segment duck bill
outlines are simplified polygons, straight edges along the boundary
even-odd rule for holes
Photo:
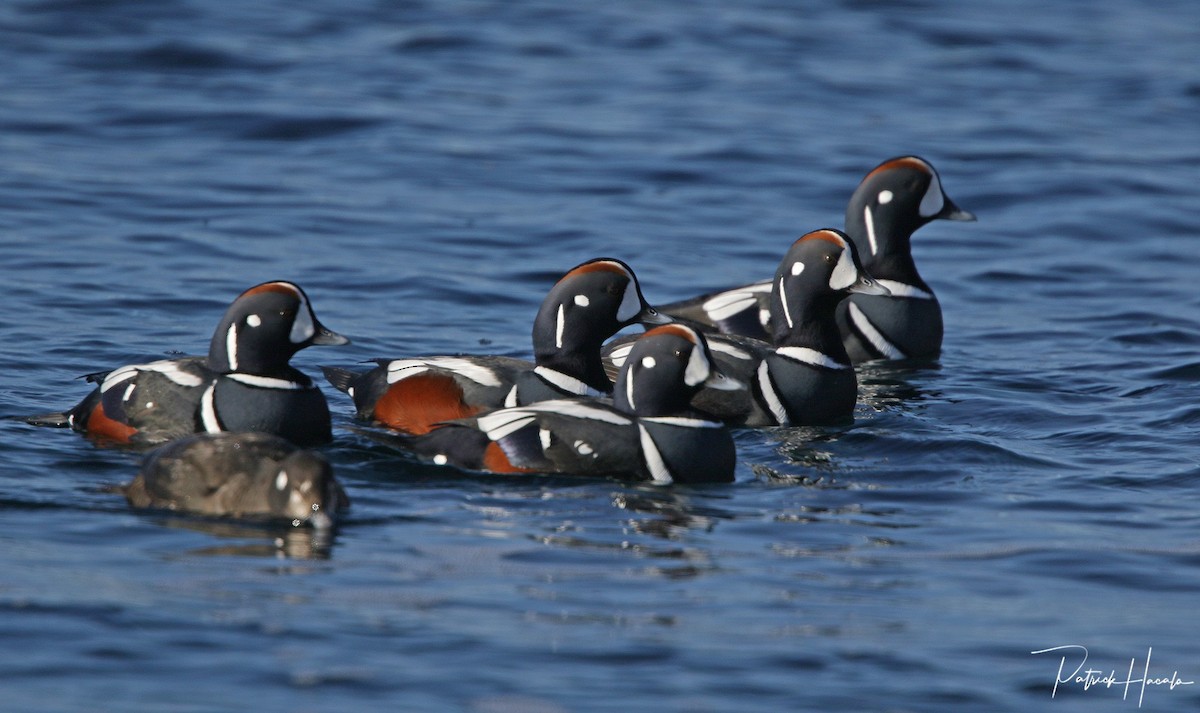
[[[714,369],[704,383],[705,387],[717,390],[726,391],[733,391],[745,389],[746,385],[742,382],[727,376],[720,372]]]
[[[335,346],[349,344],[350,339],[327,328],[322,325],[318,324],[315,333],[310,342],[311,345],[322,345]]]
[[[651,307],[646,305],[636,318],[635,321],[644,325],[653,326],[669,324],[675,322],[672,318],[655,310]]]
[[[961,209],[950,199],[944,196],[945,206],[934,218],[955,221],[972,222],[977,220],[976,216],[971,212]]]
[[[858,280],[846,290],[850,293],[879,296],[887,296],[891,295],[890,290],[864,272],[860,272]]]

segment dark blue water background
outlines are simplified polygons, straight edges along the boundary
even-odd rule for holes
[[[202,352],[224,306],[246,286],[277,277],[301,282],[326,325],[355,338],[352,347],[307,350],[295,361],[306,370],[379,356],[472,352],[528,355],[530,320],[547,288],[566,267],[602,254],[632,263],[651,302],[768,276],[791,240],[814,227],[841,226],[846,199],[865,171],[889,156],[917,152],[939,167],[947,192],[980,222],[933,224],[916,234],[915,256],[946,309],[947,340],[939,368],[862,367],[863,397],[852,429],[741,432],[734,486],[666,488],[541,479],[468,479],[413,469],[352,429],[349,402],[329,388],[338,434],[328,453],[355,506],[333,539],[133,513],[105,487],[131,479],[138,459],[59,431],[0,421],[0,688],[7,711],[430,711],[1137,710],[1195,710],[1200,697],[1200,89],[1200,27],[1192,0],[1073,3],[843,2],[220,2],[216,0],[15,0],[0,5],[0,253],[5,308],[0,316],[0,416],[17,416],[71,405],[88,390],[77,375],[174,351]],[[1137,679],[1152,648],[1151,675],[1199,682],[1179,687],[1063,684],[1051,698],[1060,655],[1029,652],[1061,645],[1087,646],[1091,668]]]

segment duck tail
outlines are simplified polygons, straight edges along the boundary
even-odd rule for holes
[[[71,427],[71,414],[68,412],[51,412],[53,413],[40,414],[21,417],[24,422],[33,426],[63,428]]]
[[[320,367],[326,378],[333,387],[342,392],[348,392],[354,380],[359,374],[353,370],[337,367],[322,366]]]

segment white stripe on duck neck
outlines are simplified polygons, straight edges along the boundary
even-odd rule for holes
[[[545,366],[537,366],[534,370],[541,378],[568,393],[583,396],[600,396],[599,392],[580,380]]]
[[[775,349],[776,353],[787,358],[807,364],[832,369],[848,369],[852,368],[851,364],[839,361],[820,351],[806,347],[780,347]]]
[[[852,323],[867,339],[874,348],[885,358],[894,360],[907,358],[905,354],[893,344],[871,323],[867,317],[857,305],[852,302],[849,305],[849,315]]]
[[[934,299],[934,295],[930,292],[918,287],[897,281],[885,279],[876,279],[875,282],[881,286],[889,290],[889,297],[921,299],[930,300]]]

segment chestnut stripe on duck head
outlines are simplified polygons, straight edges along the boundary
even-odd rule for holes
[[[611,389],[600,359],[600,349],[604,341],[625,327],[635,323],[655,325],[669,323],[670,319],[654,310],[645,300],[636,277],[628,264],[613,258],[597,258],[581,264],[568,271],[552,288],[543,302],[534,321],[532,338],[537,365],[577,378],[596,391],[607,392]]]
[[[930,163],[917,156],[905,156],[887,160],[867,174],[862,183],[865,184],[886,178],[895,182],[899,175],[909,171],[914,177],[908,185],[918,190],[912,191],[913,195],[920,195],[920,200],[917,206],[917,214],[926,221],[937,219],[944,219],[958,221],[972,221],[977,220],[973,214],[958,207],[945,193],[942,187],[938,173]],[[881,204],[886,204],[895,198],[895,192],[885,188],[876,197]],[[922,180],[927,182],[923,190],[919,190]]]
[[[770,301],[772,340],[776,346],[810,346],[823,351],[833,343],[840,342],[834,320],[834,312],[838,303],[851,293],[887,295],[889,291],[874,281],[862,266],[857,248],[845,234],[835,229],[821,229],[807,234],[793,243],[776,270]]]
[[[703,336],[693,328],[678,323],[653,328],[638,338],[621,367],[613,399],[618,409],[643,417],[672,416],[687,412],[692,397],[705,387],[721,390],[734,390],[745,387],[739,382],[729,378],[719,371]]]
[[[272,281],[255,286],[242,293],[228,308],[213,335],[208,356],[208,367],[220,373],[237,372],[264,375],[270,375],[286,369],[290,358],[299,350],[312,345],[341,345],[349,343],[349,339],[328,329],[318,320],[304,291],[296,284],[283,281]]]

